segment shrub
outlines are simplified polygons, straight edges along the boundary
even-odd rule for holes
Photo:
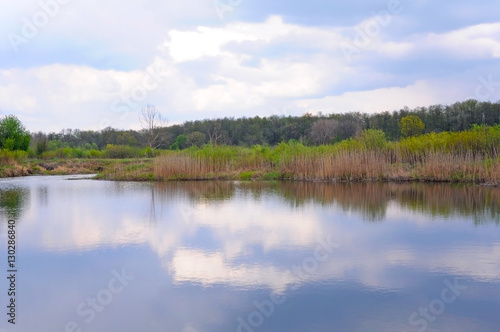
[[[387,147],[387,142],[385,134],[382,130],[367,129],[367,130],[362,131],[358,140],[359,141],[363,144],[365,148],[378,150],[383,149]]]
[[[14,115],[10,115],[3,118],[0,122],[0,148],[12,151],[17,150],[27,151],[29,147],[31,138],[30,135],[20,121]]]
[[[414,115],[409,115],[404,117],[400,120],[399,125],[400,130],[403,137],[408,137],[420,135],[423,131],[425,127],[424,123],[423,122],[418,116]]]
[[[101,152],[101,156],[105,158],[116,159],[133,158],[137,158],[141,157],[141,149],[128,146],[120,145],[116,145],[108,144],[105,150]]]
[[[28,157],[28,152],[24,151],[16,150],[18,151],[13,151],[2,149],[0,149],[0,164],[13,164],[17,162],[20,162],[24,160]]]

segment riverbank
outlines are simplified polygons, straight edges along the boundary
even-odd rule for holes
[[[274,147],[257,145],[250,147],[205,145],[200,148],[194,147],[183,150],[155,150],[155,158],[108,159],[76,158],[27,159],[20,154],[7,153],[0,162],[0,176],[4,177],[42,174],[47,175],[60,174],[97,174],[96,179],[136,181],[209,180],[287,180],[332,182],[395,181],[449,182],[500,185],[500,127],[474,126],[471,130],[460,132],[432,133],[388,143],[383,132],[375,130],[365,130],[357,138],[342,141],[335,144],[315,146],[306,146],[296,141],[281,143]]]
[[[479,184],[500,185],[500,163],[497,159],[493,159],[480,155],[467,154],[461,155],[432,153],[421,157],[419,161],[407,162],[403,161],[391,152],[383,151],[339,151],[335,153],[298,153],[292,156],[284,155],[276,161],[270,161],[263,158],[241,154],[219,161],[209,156],[204,157],[178,153],[160,156],[154,160],[153,171],[156,180],[164,181],[173,180],[214,180],[218,179],[231,180],[288,180],[334,182],[373,182],[377,181],[406,182],[411,181],[432,182],[474,183]]]
[[[53,175],[96,174],[95,179],[122,181],[165,181],[188,180],[238,180],[242,181],[259,180],[317,181],[328,182],[440,182],[500,185],[500,163],[496,160],[469,155],[459,156],[434,154],[427,156],[424,160],[413,163],[391,162],[392,156],[387,154],[374,152],[342,152],[337,154],[299,155],[289,158],[283,158],[276,162],[266,162],[261,159],[240,155],[217,161],[210,157],[200,157],[178,152],[166,154],[156,158],[132,159],[107,159],[85,160],[80,159],[42,160],[27,160],[23,162],[0,166],[0,178],[36,175]]]
[[[80,159],[72,158],[70,159],[59,159],[49,160],[29,159],[22,161],[13,161],[7,164],[0,165],[0,178],[15,177],[35,175],[62,175],[85,174],[97,174],[95,178],[100,179],[123,181],[150,181],[154,180],[153,169],[153,158],[133,159]]]

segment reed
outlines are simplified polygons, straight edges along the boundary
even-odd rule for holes
[[[416,181],[485,183],[500,184],[500,160],[497,154],[500,143],[500,127],[476,127],[466,132],[432,134],[406,139],[399,142],[381,142],[378,136],[376,145],[367,140],[368,135],[331,145],[307,147],[299,143],[282,143],[275,147],[254,146],[250,148],[221,146],[221,147],[206,146],[202,148],[166,153],[157,158],[154,163],[154,177],[159,180],[186,179],[283,179],[317,181]]]

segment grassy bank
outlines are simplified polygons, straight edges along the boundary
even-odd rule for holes
[[[124,180],[147,181],[154,180],[153,171],[153,159],[149,158],[135,159],[79,159],[71,158],[69,159],[53,159],[49,160],[29,159],[14,161],[0,165],[0,178],[36,175],[60,175],[83,174],[97,174],[96,179],[119,180]]]
[[[153,151],[147,148],[143,149],[126,146],[109,145],[101,151],[76,148],[59,148],[36,155],[33,151],[14,151],[0,150],[0,178],[36,175],[60,175],[83,174],[97,174],[97,179],[121,180],[130,180],[147,181],[154,180],[153,171]]]

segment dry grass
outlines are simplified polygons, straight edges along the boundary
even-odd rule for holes
[[[260,178],[270,173],[278,174],[275,178],[315,181],[411,181],[487,183],[500,184],[500,164],[498,159],[490,159],[481,154],[468,152],[460,154],[434,152],[409,159],[399,155],[397,150],[343,150],[320,152],[312,150],[290,156],[278,156],[274,162],[262,158],[257,162],[249,163],[245,155],[239,154],[231,159],[226,159],[222,161],[215,161],[211,158],[202,156],[195,156],[184,153],[170,153],[159,157],[155,160],[153,171],[156,179],[161,180],[184,179],[238,179],[242,174],[250,172]]]
[[[143,181],[149,181],[154,180],[153,173],[153,159],[124,159],[120,160],[100,159],[61,159],[48,162],[41,160],[30,160],[23,162],[15,162],[12,164],[6,164],[0,165],[0,177],[12,177],[32,175],[61,175],[84,174],[98,174],[97,179],[118,180]]]

